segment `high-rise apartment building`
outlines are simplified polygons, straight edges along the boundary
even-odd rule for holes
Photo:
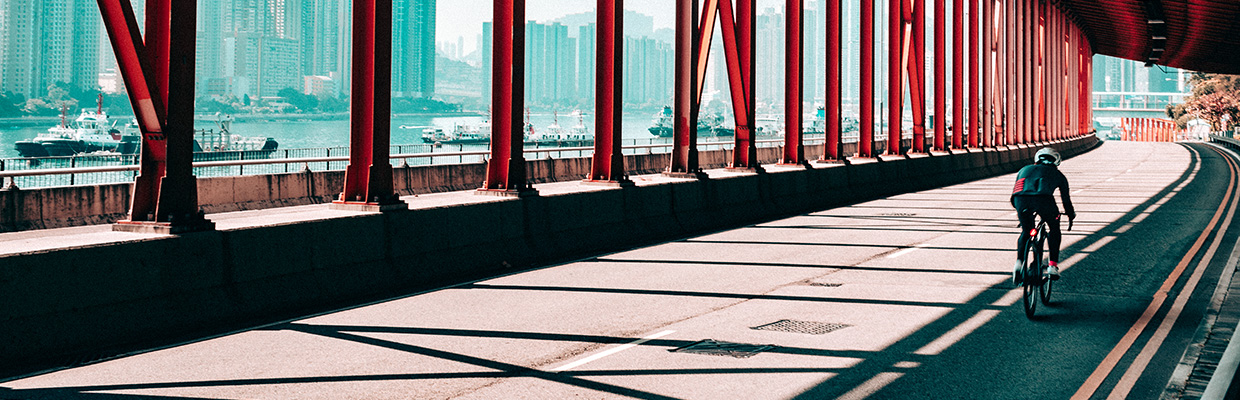
[[[577,41],[577,97],[584,103],[591,104],[595,101],[596,86],[595,79],[597,72],[597,26],[594,22],[579,26]]]
[[[78,87],[93,88],[98,85],[99,61],[99,35],[103,34],[101,28],[101,15],[94,0],[0,0],[0,91],[12,92],[28,97],[46,96],[48,87],[57,82],[65,82]]]
[[[428,98],[433,97],[435,92],[435,73],[436,53],[435,28],[436,0],[394,0],[393,5],[392,72],[392,90],[394,95]]]

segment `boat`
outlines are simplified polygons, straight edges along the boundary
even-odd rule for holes
[[[577,146],[592,145],[594,142],[594,137],[590,134],[589,130],[584,123],[584,115],[579,111],[575,111],[572,115],[576,115],[578,121],[574,126],[567,128],[561,127],[558,122],[558,114],[553,114],[553,123],[546,128],[537,132],[533,132],[525,138],[525,144],[571,146]]]
[[[649,132],[654,135],[660,137],[671,137],[673,132],[674,126],[673,122],[674,118],[674,114],[672,108],[669,106],[665,106],[662,111],[655,114],[651,127],[648,128]]]
[[[71,125],[68,120],[68,107],[62,107],[60,123],[30,140],[18,141],[14,144],[16,151],[23,157],[69,156],[77,154],[103,151],[108,152],[116,151],[121,142],[122,132],[115,128],[107,115],[102,108],[102,95],[100,95],[96,110],[83,109]]]
[[[424,129],[421,138],[424,143],[431,144],[487,144],[491,141],[492,127],[490,120],[485,120],[476,125],[462,124],[454,124],[450,131],[437,127],[429,127]],[[528,123],[528,114],[524,129],[523,140],[529,142],[535,133],[534,125]]]
[[[268,158],[278,147],[278,143],[274,138],[266,137],[245,137],[232,133],[230,127],[234,119],[227,115],[220,117],[217,113],[217,123],[218,129],[195,130],[193,147],[194,155],[194,161],[203,161],[249,159]]]
[[[734,128],[724,127],[724,116],[720,113],[717,112],[713,113],[700,115],[697,124],[697,137],[734,136]],[[660,137],[672,137],[674,130],[674,112],[670,106],[665,106],[662,111],[655,114],[652,123],[648,130],[651,134]]]

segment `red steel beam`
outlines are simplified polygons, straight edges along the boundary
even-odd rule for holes
[[[874,150],[874,82],[874,47],[873,43],[874,35],[874,13],[873,0],[860,0],[860,56],[859,65],[860,80],[859,84],[860,96],[860,105],[858,157],[875,157]]]
[[[843,156],[840,117],[841,112],[840,67],[840,59],[841,45],[840,41],[841,19],[840,0],[826,0],[826,52],[825,113],[825,144],[823,160],[840,160]]]
[[[623,0],[598,0],[597,30],[596,95],[595,143],[591,174],[587,181],[627,184],[632,183],[625,172],[621,138],[622,132],[622,123],[623,41]]]
[[[802,128],[802,93],[803,79],[802,60],[804,51],[802,42],[803,26],[802,16],[803,10],[802,0],[786,0],[786,9],[785,92],[785,143],[783,156],[779,164],[803,164],[805,161],[803,153]],[[826,123],[831,124],[829,118]],[[746,0],[740,0],[743,4]]]
[[[676,37],[674,115],[673,148],[667,173],[676,174],[690,174],[700,172],[696,143],[697,112],[694,105],[698,83],[695,69],[698,64],[698,53],[697,16],[698,0],[676,0]]]

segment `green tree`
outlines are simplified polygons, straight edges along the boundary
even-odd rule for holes
[[[285,99],[287,102],[303,112],[314,112],[318,107],[319,99],[314,96],[305,94],[292,88],[283,88],[276,94]]]
[[[1229,130],[1230,126],[1240,122],[1240,76],[1219,74],[1196,73],[1190,76],[1189,82],[1192,86],[1192,93],[1186,100],[1183,106],[1183,112],[1189,116],[1206,120],[1214,131]],[[1168,115],[1178,120],[1185,115],[1177,117],[1173,114],[1174,110],[1170,110]]]

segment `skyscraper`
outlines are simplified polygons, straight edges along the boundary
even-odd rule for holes
[[[595,83],[597,55],[596,51],[597,43],[597,26],[594,22],[582,26],[578,29],[577,46],[577,98],[584,103],[592,103],[595,98],[596,87]]]
[[[39,97],[47,94],[48,87],[57,82],[66,82],[77,87],[92,88],[97,86],[99,69],[98,38],[101,33],[101,16],[96,2],[91,0],[0,0],[0,86],[0,90],[13,92],[28,97]]]
[[[428,98],[433,97],[435,92],[435,73],[436,53],[435,48],[436,0],[394,0],[393,5],[392,72],[392,90],[395,95]]]

